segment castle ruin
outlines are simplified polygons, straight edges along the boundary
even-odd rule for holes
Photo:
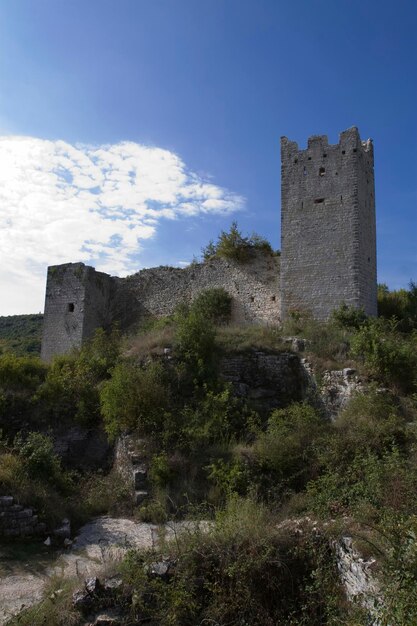
[[[124,329],[150,316],[159,317],[171,314],[181,302],[190,301],[202,290],[222,286],[232,297],[232,322],[237,323],[278,324],[296,311],[308,312],[318,319],[327,319],[332,311],[344,302],[357,308],[362,307],[368,315],[376,315],[376,244],[373,148],[371,139],[362,143],[356,127],[341,132],[339,144],[329,145],[326,135],[309,137],[307,150],[299,150],[297,144],[283,137],[281,141],[281,186],[282,190],[281,231],[282,249],[280,258],[260,251],[246,263],[217,258],[181,269],[168,267],[146,269],[126,278],[111,277],[81,263],[70,263],[48,267],[41,357],[46,361],[80,346],[100,327],[107,328],[116,321]]]

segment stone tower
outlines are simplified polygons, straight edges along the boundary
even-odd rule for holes
[[[48,267],[41,353],[41,358],[48,362],[55,356],[69,353],[71,349],[80,347],[85,340],[90,338],[98,327],[108,327],[111,321],[110,316],[111,303],[113,288],[113,279],[109,276],[81,263],[70,263]]]
[[[281,194],[282,198],[281,221],[281,312],[283,321],[294,311],[308,311],[315,319],[327,319],[332,311],[343,303],[357,308],[362,307],[368,315],[377,315],[375,198],[373,148],[372,139],[362,143],[357,127],[353,127],[341,133],[339,143],[329,146],[327,136],[311,136],[306,150],[299,150],[297,143],[281,137]]]

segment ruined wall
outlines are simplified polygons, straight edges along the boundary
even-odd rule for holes
[[[239,263],[223,259],[215,259],[199,264],[193,264],[183,269],[168,267],[162,267],[143,270],[125,279],[117,279],[114,316],[131,323],[149,316],[159,317],[172,314],[180,302],[191,302],[203,290],[216,287],[224,288],[232,297],[232,321],[236,323],[255,323],[276,324],[280,322],[279,257],[259,252],[249,263]],[[125,304],[130,302],[130,308]]]
[[[338,145],[328,145],[327,135],[309,137],[307,150],[299,150],[297,143],[282,137],[281,142],[282,180],[282,218],[281,275],[282,319],[287,318],[290,311],[299,309],[308,311],[317,319],[326,319],[342,302],[355,307],[363,306],[368,314],[376,314],[376,259],[373,160],[372,141],[361,142],[358,130],[353,128],[341,133]]]
[[[165,267],[146,269],[126,278],[115,278],[98,272],[82,263],[68,264],[50,267],[48,273],[41,358],[49,362],[53,356],[67,353],[74,347],[80,347],[85,340],[92,336],[96,328],[108,326],[117,321],[123,330],[148,317],[160,317],[171,314],[180,303],[192,301],[201,290],[222,286],[232,297],[232,320],[237,323],[251,323],[255,322],[276,324],[280,321],[279,257],[260,252],[251,260],[244,264],[218,259],[199,264],[194,264],[184,269]]]
[[[108,325],[109,321],[110,300],[113,281],[109,276],[98,272],[82,263],[70,263],[48,267],[41,353],[41,358],[46,361],[50,361],[53,356],[68,353],[72,348],[80,346],[85,339],[89,338],[97,327]]]

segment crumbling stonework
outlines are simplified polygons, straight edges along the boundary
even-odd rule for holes
[[[232,321],[236,323],[278,324],[296,310],[309,312],[317,319],[326,319],[342,302],[355,307],[364,307],[366,314],[376,315],[376,261],[375,200],[372,140],[362,142],[356,127],[342,131],[338,145],[329,145],[326,135],[309,137],[307,150],[299,150],[298,145],[285,137],[281,138],[282,174],[282,263],[280,268],[280,258],[260,252],[250,261],[242,264],[224,259],[215,259],[182,269],[166,267],[147,269],[123,279],[111,277],[81,263],[53,266],[48,269],[42,349],[41,356],[46,362],[79,346],[99,327],[107,327],[117,320],[123,330],[149,316],[161,317],[172,313],[179,303],[192,301],[199,292],[207,288],[222,287],[232,296]]]
[[[99,272],[81,263],[49,267],[46,294],[42,349],[41,356],[46,361],[50,361],[53,356],[67,353],[74,347],[78,347],[93,334],[97,327],[108,327],[116,321],[124,329],[149,317],[160,317],[172,314],[180,303],[192,301],[202,290],[218,287],[224,288],[232,297],[232,322],[237,323],[278,323],[280,315],[279,274],[280,261],[279,257],[260,252],[246,263],[217,259],[191,265],[183,269],[168,267],[146,269],[126,278],[115,278]]]
[[[0,537],[15,538],[27,537],[44,533],[46,529],[46,525],[38,520],[38,516],[34,513],[33,509],[25,507],[14,502],[13,496],[0,496]]]
[[[281,269],[282,319],[288,318],[292,311],[305,311],[311,313],[315,319],[326,319],[342,302],[358,308],[363,306],[367,314],[376,316],[376,246],[374,173],[372,140],[362,142],[357,128],[353,127],[341,133],[339,144],[329,145],[326,135],[309,137],[307,150],[299,150],[297,143],[281,137],[282,178],[281,241],[282,264]]]

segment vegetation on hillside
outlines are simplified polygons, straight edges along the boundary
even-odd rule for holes
[[[37,355],[40,353],[43,316],[42,314],[34,314],[30,315],[0,316],[0,354],[6,352],[10,351],[20,356],[27,354]]]
[[[110,337],[101,332],[78,352],[59,358],[47,367],[34,358],[0,355],[0,416],[4,431],[3,453],[0,459],[0,486],[27,499],[32,482],[38,506],[45,516],[51,515],[36,489],[50,489],[56,508],[78,518],[113,507],[123,488],[114,475],[92,477],[68,472],[55,457],[49,440],[35,431],[59,423],[93,425],[102,424],[112,440],[127,430],[146,444],[152,497],[135,512],[141,520],[159,522],[171,518],[212,519],[212,526],[203,532],[198,528],[149,555],[133,551],[122,566],[122,575],[130,595],[124,599],[128,623],[185,625],[208,622],[225,625],[261,624],[358,626],[370,622],[364,613],[344,601],[329,545],[342,533],[350,533],[378,560],[384,603],[379,609],[381,625],[408,626],[417,622],[417,498],[417,338],[413,308],[415,286],[397,298],[384,291],[380,318],[373,319],[343,305],[326,324],[296,312],[283,329],[230,327],[230,298],[220,290],[206,291],[188,307],[181,307],[173,317],[150,324],[135,337],[121,339],[116,330]],[[319,375],[324,368],[356,367],[366,387],[366,394],[355,395],[333,423],[326,419],[314,403],[294,403],[268,414],[258,412],[249,400],[236,397],[217,371],[221,354],[262,349],[273,353],[289,348],[282,338],[294,334],[306,339],[306,353]],[[152,563],[167,558],[173,567],[168,581],[147,575]],[[49,599],[44,606],[21,617],[20,624],[44,624]],[[16,437],[8,425],[20,420],[31,426]],[[81,490],[84,494],[82,511],[74,505]],[[72,624],[83,623],[72,610]]]

